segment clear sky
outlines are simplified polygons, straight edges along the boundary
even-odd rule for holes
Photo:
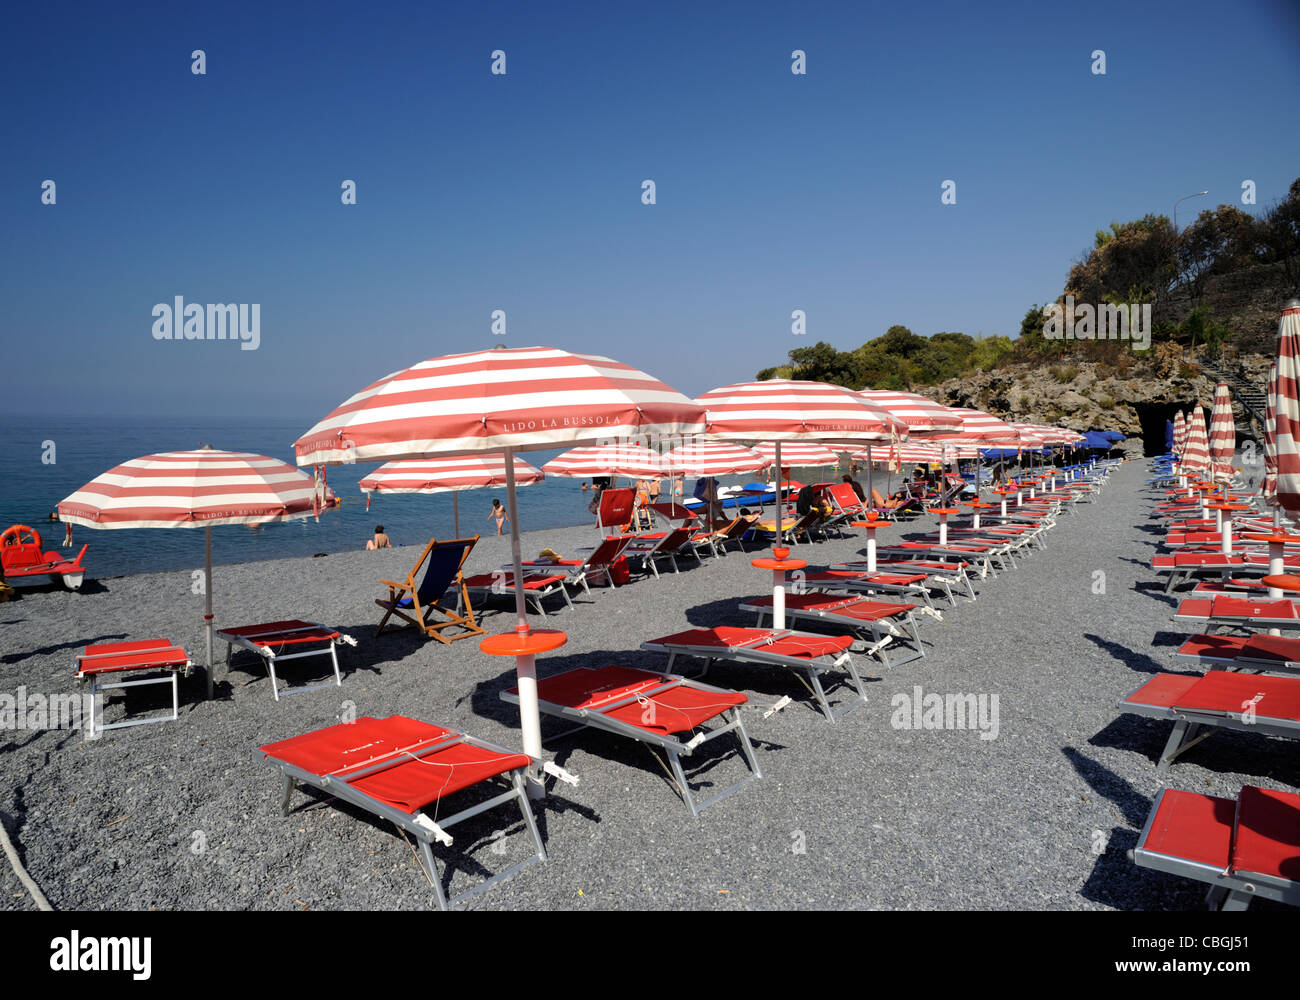
[[[1057,296],[1070,264],[1108,221],[1170,211],[1177,197],[1211,189],[1178,209],[1184,225],[1201,208],[1240,201],[1242,180],[1255,180],[1260,212],[1300,173],[1300,4],[1293,2],[961,3],[415,3],[25,4],[8,8],[0,42],[0,323],[5,351],[0,412],[281,415],[313,421],[371,380],[427,357],[506,343],[598,352],[644,368],[692,396],[782,362],[789,348],[823,339],[847,350],[901,322],[919,333],[1015,334],[1027,306]],[[181,294],[188,303],[259,303],[260,347],[154,340],[152,308]],[[789,331],[793,309],[807,312],[807,341]],[[508,336],[493,338],[489,318],[505,309]],[[343,180],[356,180],[357,205],[340,204]],[[805,51],[807,75],[791,74],[792,50]],[[941,205],[943,181],[956,180],[957,204]],[[41,205],[43,180],[56,181],[56,205]],[[205,50],[206,76],[191,73],[192,50]],[[491,53],[506,52],[506,75],[491,74]],[[641,204],[644,179],[656,182],[656,205]],[[1092,50],[1105,50],[1106,75],[1093,74]]]

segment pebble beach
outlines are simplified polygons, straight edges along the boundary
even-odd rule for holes
[[[859,653],[869,701],[830,725],[791,673],[738,664],[717,663],[703,679],[749,696],[744,716],[764,776],[693,819],[647,749],[594,731],[546,741],[547,755],[580,778],[579,785],[553,784],[535,809],[550,859],[465,902],[469,910],[603,909],[722,910],[873,909],[1185,910],[1203,907],[1202,885],[1135,867],[1128,854],[1162,784],[1232,797],[1243,784],[1290,789],[1299,781],[1292,744],[1249,734],[1222,732],[1190,752],[1163,779],[1154,768],[1170,724],[1121,714],[1116,703],[1158,671],[1184,672],[1170,656],[1189,629],[1170,622],[1174,604],[1149,568],[1158,537],[1149,530],[1148,460],[1121,464],[1094,502],[1077,505],[1016,568],[975,583],[978,596],[921,623],[925,657],[890,669]],[[499,697],[513,682],[513,661],[484,655],[473,638],[444,645],[407,629],[374,636],[382,578],[404,579],[422,546],[216,566],[212,578],[217,627],[299,617],[331,624],[358,641],[339,650],[344,684],[275,699],[261,661],[242,653],[228,671],[218,642],[215,697],[206,701],[201,671],[183,680],[178,722],[108,732],[95,741],[68,730],[0,730],[0,813],[26,869],[60,910],[403,910],[435,907],[434,894],[399,831],[378,819],[314,793],[296,792],[289,815],[281,815],[279,776],[258,759],[257,747],[357,716],[407,715],[518,748],[518,711]],[[41,587],[0,608],[0,692],[72,692],[75,656],[86,644],[165,636],[204,659],[203,598],[183,571],[87,580],[80,593]],[[568,643],[537,661],[541,676],[580,666],[664,667],[665,657],[638,649],[642,641],[693,627],[755,624],[737,604],[770,591],[770,574],[750,565],[760,549],[680,562],[681,572],[575,595],[573,610],[554,600],[543,624],[566,631]],[[531,853],[517,813],[504,807],[455,828],[455,847],[435,851],[454,894]],[[998,696],[996,739],[974,730],[901,729],[894,705],[923,691]],[[747,770],[734,741],[723,737],[684,761],[699,792],[737,781]],[[598,538],[592,526],[523,533],[525,559],[547,546],[568,557]],[[796,546],[793,553],[816,567],[863,557],[864,534]],[[509,537],[481,537],[465,572],[489,572],[509,560]],[[35,909],[8,864],[0,865],[0,909]],[[513,604],[497,598],[478,608],[489,634],[514,628]],[[325,657],[284,667],[292,685],[327,679]],[[881,544],[934,528],[929,517],[883,529]],[[132,714],[162,705],[161,687],[127,697]],[[106,704],[105,721],[122,718],[121,692]],[[793,702],[769,718],[762,711],[786,694]]]

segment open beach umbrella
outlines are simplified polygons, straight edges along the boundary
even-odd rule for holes
[[[544,347],[500,348],[432,358],[378,380],[345,401],[295,443],[298,465],[347,463],[375,459],[419,458],[505,451],[514,580],[523,581],[513,459],[514,452],[629,438],[651,439],[698,434],[705,429],[703,408],[651,375],[611,359]],[[557,647],[566,640],[562,631],[530,629],[522,585],[515,588],[517,623],[514,633],[487,637],[479,646],[490,655],[515,655],[524,753],[540,761],[542,753],[534,655]],[[529,781],[529,796],[539,797],[544,793],[538,781]]]
[[[1263,443],[1264,453],[1265,474],[1261,492],[1267,503],[1276,507],[1277,473],[1278,466],[1277,457],[1276,424],[1277,403],[1276,399],[1277,387],[1277,365],[1275,361],[1271,366],[1268,381]]]
[[[590,478],[608,476],[623,476],[633,478],[657,478],[663,476],[666,471],[659,454],[647,447],[634,441],[622,441],[606,444],[571,448],[542,466],[542,472],[549,476],[576,478]]]
[[[780,479],[780,470],[786,465],[781,446],[788,441],[852,445],[907,439],[907,425],[845,387],[812,381],[773,379],[723,386],[701,395],[696,401],[707,410],[707,437],[728,440],[749,440],[775,443],[772,456]],[[776,532],[774,545],[780,545],[783,509],[781,490],[778,483],[776,502]]]
[[[259,524],[312,516],[323,504],[317,481],[285,462],[262,455],[206,448],[148,455],[122,463],[90,481],[57,505],[56,510],[62,522],[103,529],[155,528],[203,528],[205,532],[205,602],[207,695],[210,699],[213,685],[212,648],[213,637],[211,527],[223,524]]]
[[[1236,447],[1235,426],[1228,386],[1224,383],[1217,383],[1209,427],[1209,446],[1215,478],[1225,481],[1231,477],[1233,470],[1232,463]]]
[[[910,439],[928,438],[948,434],[961,433],[963,420],[951,408],[919,394],[889,390],[861,390],[858,394],[868,401],[884,409],[907,425]]]
[[[1277,479],[1276,496],[1278,504],[1293,517],[1300,514],[1300,299],[1291,299],[1284,306],[1277,335],[1276,418]]]
[[[784,468],[810,468],[836,464],[838,457],[831,448],[812,442],[790,441],[781,444],[781,463]],[[761,442],[753,449],[772,465],[776,462],[776,445],[771,442]]]
[[[740,474],[760,471],[770,465],[771,461],[755,450],[731,442],[694,440],[677,447],[662,455],[663,467],[672,474],[703,477]]]
[[[453,496],[454,529],[456,536],[460,536],[458,513],[458,495],[460,491],[483,488],[506,488],[505,456],[499,453],[445,458],[395,461],[384,464],[362,479],[359,484],[361,491],[367,494],[367,510],[371,493],[411,493],[432,494],[451,492]],[[528,486],[544,480],[544,474],[519,457],[514,456],[514,476],[516,486]]]

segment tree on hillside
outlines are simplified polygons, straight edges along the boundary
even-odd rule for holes
[[[1186,284],[1193,303],[1199,304],[1204,294],[1207,282],[1211,277],[1250,267],[1265,260],[1266,252],[1262,222],[1232,205],[1220,205],[1216,209],[1202,211],[1194,222],[1178,235],[1178,270],[1181,280]]]
[[[1288,296],[1300,296],[1300,177],[1291,184],[1288,197],[1269,207],[1264,214],[1261,235],[1265,262],[1279,265],[1286,286],[1284,294]]]
[[[1071,267],[1066,280],[1065,293],[1074,295],[1078,302],[1097,304],[1105,301],[1108,293],[1122,293],[1133,287],[1150,287],[1160,298],[1168,291],[1177,273],[1176,241],[1172,226],[1166,216],[1149,214],[1140,219],[1122,224],[1112,224],[1112,232],[1102,241],[1103,231],[1097,233],[1099,245]]]

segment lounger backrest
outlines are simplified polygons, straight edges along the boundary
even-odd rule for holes
[[[598,511],[598,528],[622,527],[631,521],[636,492],[629,488],[612,488],[602,491]]]
[[[429,605],[437,602],[454,583],[461,567],[477,540],[477,535],[469,539],[459,539],[433,543],[430,548],[423,577],[417,592],[420,605]]]
[[[587,565],[593,567],[604,566],[614,561],[631,542],[634,536],[612,536],[605,538],[603,542],[593,550],[586,560]]]
[[[861,506],[861,502],[852,486],[846,483],[839,483],[831,486],[830,493],[836,505],[843,511],[853,510]]]

